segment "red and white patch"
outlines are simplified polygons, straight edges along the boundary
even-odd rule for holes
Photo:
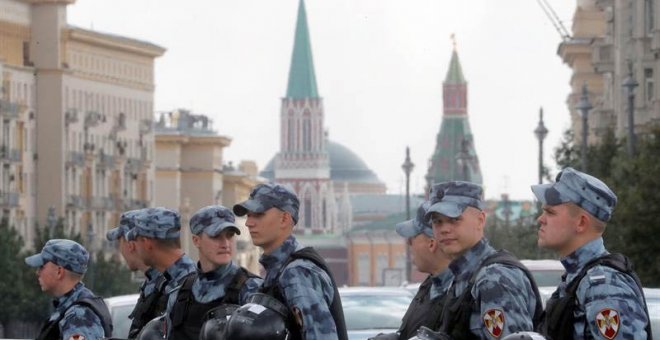
[[[503,311],[499,309],[489,309],[484,313],[482,318],[485,326],[490,335],[498,339],[502,334],[504,327],[505,320],[505,316]]]
[[[86,338],[82,335],[78,334],[76,334],[72,335],[69,339],[70,340],[83,340]]]
[[[620,326],[620,317],[618,312],[613,309],[607,308],[601,310],[596,316],[595,321],[599,331],[606,339],[614,339],[618,333]]]

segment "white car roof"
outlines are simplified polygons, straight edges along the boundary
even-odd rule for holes
[[[537,270],[565,270],[563,266],[559,260],[545,259],[540,260],[521,260],[521,263],[527,267],[530,271]]]

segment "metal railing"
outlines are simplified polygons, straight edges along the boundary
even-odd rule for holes
[[[17,118],[19,114],[19,105],[16,103],[8,102],[10,101],[0,99],[0,116],[8,118]]]
[[[4,193],[0,193],[0,206],[8,208],[14,207],[18,207],[19,199],[19,194],[14,192],[2,192]]]

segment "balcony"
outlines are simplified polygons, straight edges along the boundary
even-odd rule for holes
[[[18,118],[19,112],[19,105],[15,103],[12,103],[8,101],[0,99],[0,116],[4,117],[5,118]]]
[[[85,155],[81,152],[72,151],[71,153],[70,151],[67,160],[67,166],[77,166],[81,167],[84,166],[85,162]]]
[[[103,197],[92,197],[89,201],[89,205],[92,210],[106,210],[106,205],[105,198]]]
[[[86,209],[87,207],[86,201],[83,197],[76,195],[69,195],[67,198],[67,206],[68,208],[79,209]]]
[[[96,168],[99,169],[110,169],[114,168],[115,163],[115,159],[114,156],[105,154],[106,153],[99,153],[97,157]]]
[[[11,208],[18,207],[19,205],[19,194],[14,192],[3,192],[1,193],[0,194],[0,207],[7,208]]]
[[[124,202],[124,210],[130,210],[146,208],[148,207],[148,203],[147,201],[131,199],[125,199]]]
[[[126,168],[126,172],[133,173],[131,174],[136,174],[143,168],[144,164],[144,163],[141,159],[135,158],[128,158],[125,168]]]
[[[105,210],[111,210],[109,211],[115,210],[115,201],[113,197],[105,197],[103,198],[104,202]]]
[[[8,147],[4,146],[0,146],[0,160],[3,162],[20,162],[21,160],[21,155],[20,150],[14,149],[9,149]]]
[[[614,72],[614,49],[612,44],[608,43],[601,42],[597,42],[593,44],[592,55],[592,62],[596,72],[601,73]]]

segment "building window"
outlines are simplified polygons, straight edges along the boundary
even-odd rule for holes
[[[311,122],[309,118],[305,118],[303,122],[303,147],[304,151],[310,151],[311,149]]]
[[[645,33],[648,35],[652,33],[654,26],[654,1],[656,0],[645,0],[645,6],[644,10],[645,20]]]
[[[370,259],[369,254],[365,253],[360,253],[358,257],[358,285],[371,285],[370,275],[371,271],[370,264]]]
[[[647,102],[651,102],[655,99],[654,92],[654,86],[653,69],[651,68],[646,68],[648,69],[644,69],[644,73],[645,93],[645,98]]]
[[[305,195],[304,204],[304,227],[309,230],[312,226],[312,205],[311,198],[309,193],[308,191]]]

